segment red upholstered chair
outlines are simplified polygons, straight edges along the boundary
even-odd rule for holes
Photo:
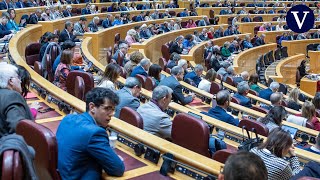
[[[184,28],[186,27],[187,23],[186,21],[182,21],[181,23],[181,27]]]
[[[269,111],[265,109],[260,107],[254,106],[253,105],[251,109],[262,113],[267,114],[268,112]]]
[[[232,23],[232,21],[234,17],[228,17],[227,21],[230,26]]]
[[[143,129],[143,120],[139,113],[129,107],[123,107],[120,112],[119,119],[120,119],[132,125],[141,129]]]
[[[101,7],[101,11],[100,9],[101,13],[107,12],[107,7],[106,8],[105,6]]]
[[[42,62],[36,61],[34,63],[34,71],[38,73],[39,75],[43,76],[43,71],[41,63]]]
[[[233,154],[234,153],[235,153],[237,152],[229,149],[223,149],[221,150],[216,151],[213,155],[213,159],[221,163],[225,164],[225,163],[229,156]]]
[[[211,83],[210,92],[212,94],[217,94],[221,89],[222,91],[222,89],[221,85],[215,82],[213,82]]]
[[[79,76],[76,76],[74,83],[74,89],[67,88],[68,93],[69,93],[73,95],[79,99],[81,100],[85,100],[84,98],[85,96],[84,92],[85,90],[85,86],[83,78]],[[68,82],[73,82],[71,81],[70,81]]]
[[[34,65],[35,60],[36,61],[40,61],[39,58],[39,56],[41,45],[40,43],[32,43],[28,45],[25,50],[25,58],[28,65]]]
[[[109,65],[111,63],[112,55],[112,49],[111,51],[107,50],[106,53],[106,59]]]
[[[249,89],[249,93],[253,95],[258,96],[259,94],[255,91],[251,89]]]
[[[150,91],[154,91],[153,90],[155,87],[155,83],[151,77],[147,77],[145,81],[145,89]]]
[[[161,57],[159,59],[159,65],[161,66],[162,70],[165,70],[167,64],[167,60],[165,58]]]
[[[76,96],[75,92],[76,92],[75,82],[77,77],[78,76],[82,78],[84,82],[84,95],[89,91],[94,88],[94,82],[93,75],[91,73],[79,71],[71,71],[68,75],[66,82],[67,90],[71,95]]]
[[[211,65],[210,61],[212,56],[212,52],[209,52],[207,56],[206,58],[205,56],[205,65],[207,69],[208,70],[212,68]]]
[[[137,73],[136,77],[140,82],[142,86],[142,88],[145,88],[146,77],[142,75],[138,74]]]
[[[41,125],[29,120],[21,120],[17,125],[16,129],[16,133],[22,136],[28,145],[33,147],[36,153],[34,161],[35,166],[37,174],[39,179],[52,180],[59,180],[61,179],[57,169],[57,162],[58,158],[57,151],[57,145],[56,138],[53,132],[49,129]]]
[[[57,46],[52,46],[51,54],[49,55],[51,55],[51,59],[52,63],[52,65],[55,60],[58,55],[59,57],[59,52]]]
[[[166,68],[165,71],[166,72],[169,74],[171,74],[171,69],[170,68]]]
[[[259,32],[260,26],[255,26],[254,29],[254,35],[257,35],[258,30]]]
[[[127,73],[124,68],[120,66],[121,70],[120,76],[124,78],[126,78],[127,74]]]
[[[241,120],[238,126],[242,128],[244,126],[250,131],[251,131],[253,127],[256,131],[258,135],[259,134],[267,137],[269,133],[269,129],[263,124],[257,121],[252,120],[245,118],[242,120]]]
[[[174,11],[169,11],[169,14],[172,16],[176,16],[176,12]]]
[[[217,79],[222,80],[222,75],[221,74],[217,74]]]
[[[233,97],[231,97],[231,102],[238,104],[240,104],[240,101],[237,99]]]
[[[122,53],[118,53],[118,59],[117,57],[116,61],[119,66],[123,66],[124,56]]]
[[[167,61],[170,59],[170,55],[169,46],[168,44],[163,44],[161,47],[161,49],[162,57],[165,58],[166,62]]]
[[[183,147],[198,153],[207,157],[211,157],[209,151],[209,134],[210,134],[208,125],[202,120],[196,118],[187,114],[183,113],[178,113],[180,114],[176,115],[173,121],[172,126],[172,142]]]
[[[234,82],[232,78],[233,77],[227,76],[226,81],[226,83],[232,86],[234,86]]]
[[[296,73],[296,77],[295,75],[297,87],[300,87],[300,83],[301,77],[299,69],[297,67]]]
[[[253,18],[253,22],[262,22],[263,20],[264,19],[260,16],[256,16],[254,17]]]
[[[119,44],[120,38],[120,33],[116,33],[115,35],[114,42],[115,44]]]
[[[272,21],[277,21],[278,17],[279,16],[276,16],[272,18]]]
[[[209,16],[210,18],[214,18],[215,17],[214,12],[215,11],[211,9],[209,12]]]
[[[7,150],[5,151],[4,151],[2,156],[1,163],[0,167],[1,167],[0,179],[5,180],[21,180],[25,179],[24,175],[23,166],[23,161],[18,151],[11,150]]]

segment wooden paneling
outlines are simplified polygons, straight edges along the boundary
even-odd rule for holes
[[[288,49],[288,55],[291,56],[295,55],[296,54],[306,54],[306,48],[308,44],[316,43],[320,43],[320,39],[306,39],[304,40],[300,40],[286,41],[282,41],[282,46],[286,46]]]

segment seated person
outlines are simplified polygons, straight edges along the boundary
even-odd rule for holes
[[[302,110],[301,114],[293,115],[288,116],[287,121],[302,126],[306,127],[307,122],[309,122],[313,125],[316,130],[320,130],[320,123],[318,119],[315,115],[316,115],[315,108],[315,106],[309,101],[305,101],[303,105],[302,104],[301,112]]]
[[[226,90],[221,90],[223,91],[219,91],[216,96],[217,106],[209,110],[208,113],[204,113],[206,114],[221,121],[237,126],[238,126],[239,122],[239,120],[235,118],[226,111],[226,110],[229,106],[230,102],[230,93]]]
[[[267,180],[268,174],[267,169],[264,163],[261,158],[253,153],[244,151],[240,151],[229,156],[224,166],[223,171],[222,173],[221,171],[218,177],[218,180],[258,180],[256,179],[263,180]]]
[[[61,47],[63,51],[66,50],[70,50],[70,51],[74,52],[74,50],[76,45],[73,41],[69,40],[66,40],[61,46]],[[58,55],[55,60],[53,64],[53,72],[55,72],[60,62],[61,57],[62,53]],[[73,70],[80,70],[80,69],[82,70],[80,66],[76,66],[72,65],[71,68]]]
[[[87,32],[86,24],[87,20],[85,17],[80,17],[79,21],[78,22],[74,24],[74,34],[77,36],[83,36],[85,32]]]
[[[271,94],[270,99],[271,105],[267,105],[263,103],[260,103],[260,106],[265,109],[268,110],[269,110],[273,107],[277,106],[281,106],[283,95],[281,93],[277,92]]]
[[[258,85],[259,78],[258,74],[254,73],[255,74],[251,74],[249,80],[250,89],[253,90],[258,93],[262,90],[261,89]]]
[[[27,104],[25,99],[21,96],[22,90],[20,77],[18,75],[18,68],[10,64],[1,63],[0,68],[0,103],[1,101],[0,110],[0,138],[9,134],[15,133],[15,129],[18,122],[24,119],[28,119],[33,120],[33,116]]]
[[[217,74],[219,74],[223,77],[223,81],[227,76],[228,74],[227,69],[230,65],[230,63],[224,61],[221,63],[222,67],[220,67],[220,68],[217,72]]]
[[[5,12],[3,12],[1,16],[0,23],[0,38],[4,38],[7,35],[9,35],[13,33],[15,31],[7,29],[7,24],[10,19],[10,17],[9,13]]]
[[[213,69],[209,69],[206,74],[205,76],[200,82],[198,86],[198,88],[205,91],[210,93],[211,85],[211,83],[215,81],[217,74],[215,70]]]
[[[240,75],[234,77],[233,80],[234,84],[237,84],[243,81],[248,81],[249,77],[249,73],[246,71],[242,71],[244,72],[240,73]]]
[[[244,40],[243,43],[243,48],[245,49],[249,49],[253,47],[252,42],[251,44],[250,36],[248,35],[246,35]]]
[[[255,40],[254,46],[258,46],[266,44],[265,43],[265,41],[264,40],[266,35],[265,34],[261,34],[261,36],[259,37],[257,37],[256,42]]]
[[[251,108],[252,107],[251,100],[247,97],[246,96],[249,92],[250,87],[249,86],[247,82],[245,81],[241,81],[243,82],[238,83],[237,87],[237,91],[239,92],[235,93],[233,97],[240,101],[240,105],[244,106],[248,108]]]
[[[298,66],[298,69],[301,77],[303,77],[309,74],[307,73],[306,68],[306,60],[304,60],[302,61],[301,62],[300,66]]]
[[[130,75],[132,71],[140,62],[144,57],[144,56],[141,52],[137,51],[134,51],[134,52],[130,54],[130,60],[124,65],[124,69],[126,73],[127,77],[130,76]]]
[[[170,50],[170,53],[176,52],[177,54],[181,54],[183,50],[183,44],[182,44],[184,40],[184,37],[182,36],[178,36],[170,47],[169,52]]]
[[[114,116],[118,118],[120,114],[121,109],[124,107],[129,107],[134,110],[137,110],[140,105],[140,102],[138,98],[140,95],[141,88],[142,86],[140,82],[137,78],[133,77],[128,77],[125,82],[124,87],[116,92],[119,97],[120,102],[119,103],[116,107],[115,110],[115,114]]]
[[[95,16],[92,20],[88,25],[89,31],[93,32],[97,32],[98,30],[98,25],[99,21],[100,21],[98,16]]]
[[[91,7],[90,2],[87,2],[86,5],[86,7],[82,9],[81,13],[82,15],[91,14],[90,5]]]
[[[171,139],[171,136],[172,122],[169,115],[165,112],[164,112],[168,107],[168,106],[171,101],[173,92],[172,89],[166,86],[160,85],[162,86],[158,86],[153,90],[152,95],[152,99],[148,102],[140,106],[137,111],[141,116],[143,119],[143,129],[148,132],[159,137],[167,139]]]
[[[47,42],[43,43],[40,49],[39,56],[39,61],[42,62],[45,55],[46,50],[49,44],[53,42],[57,42],[58,40],[58,35],[52,34],[54,33],[49,33],[47,37],[46,36]]]
[[[278,127],[274,129],[270,132],[266,141],[257,147],[249,150],[259,156],[263,160],[268,172],[268,179],[290,179],[294,175],[300,172],[300,165],[299,160],[295,153],[292,137],[291,137],[290,133]],[[284,156],[288,156],[288,160],[284,160]]]
[[[123,60],[122,64],[120,64],[118,65],[123,66],[127,63],[126,62],[130,61],[127,58],[128,54],[127,56],[128,49],[128,45],[127,43],[123,43],[123,42],[119,44],[119,48],[118,49],[114,54],[112,57],[112,59],[113,59],[118,63],[117,61],[119,56],[122,55],[124,59]]]
[[[70,50],[66,50],[62,52],[60,63],[58,65],[54,75],[54,81],[53,83],[58,87],[66,91],[67,89],[66,84],[66,80],[68,75],[71,71],[71,65],[73,62],[73,52]]]
[[[131,75],[129,76],[134,77],[138,74],[142,75],[146,77],[148,77],[148,73],[147,73],[149,70],[150,65],[151,67],[151,63],[149,59],[145,58],[141,60],[138,66],[135,67],[132,71]]]
[[[111,176],[122,176],[124,172],[125,168],[124,164],[120,158],[109,145],[109,139],[106,128],[114,113],[114,108],[119,102],[119,98],[115,93],[108,89],[104,88],[94,88],[86,94],[86,112],[81,114],[70,114],[64,117],[59,125],[56,135],[58,150],[58,169],[62,179],[100,179],[102,174],[102,170]]]
[[[304,149],[305,150],[315,153],[320,155],[320,132],[316,138],[316,142],[315,145],[309,147]]]
[[[224,58],[227,58],[231,56],[231,52],[229,51],[230,43],[231,42],[226,41],[221,49],[221,53]]]
[[[153,81],[155,86],[158,86],[159,82],[160,83],[162,76],[161,78],[161,73],[162,69],[160,65],[156,64],[152,64],[149,69],[148,74],[148,76],[152,78],[152,82]]]
[[[278,82],[272,82],[269,86],[269,88],[262,90],[259,92],[259,97],[260,97],[269,101],[270,101],[270,97],[272,93],[277,92],[280,86]]]
[[[203,67],[201,64],[197,64],[194,68],[194,71],[192,71],[188,73],[184,76],[184,81],[186,81],[188,79],[192,80],[196,85],[197,86],[198,86],[201,80],[201,78],[203,71],[204,68]]]
[[[173,91],[173,99],[175,102],[179,102],[183,105],[189,104],[195,97],[195,95],[194,94],[186,96],[184,96],[182,90],[182,86],[179,81],[183,80],[184,72],[183,68],[178,66],[175,66],[171,71],[171,76],[165,78],[160,81],[159,86],[162,85],[170,87]]]
[[[227,29],[224,31],[223,36],[228,36],[233,35],[233,29],[232,31],[233,28],[230,24]]]
[[[194,40],[192,35],[191,34],[187,34],[189,35],[186,35],[184,39],[182,45],[183,43],[183,49],[185,49],[189,50],[190,49],[194,46],[193,41]]]
[[[97,87],[101,87],[111,89],[109,90],[115,91],[117,86],[117,84],[115,83],[120,76],[121,72],[122,72],[120,66],[117,64],[113,63],[109,63],[106,67],[101,79],[97,84]]]
[[[181,56],[177,53],[173,52],[172,54],[171,52],[170,58],[166,66],[166,68],[172,69],[175,65],[176,67],[178,62],[181,58]]]
[[[228,50],[231,52],[229,53],[234,53],[239,52],[240,48],[238,43],[239,42],[235,40],[233,41],[232,42],[229,47]]]
[[[226,71],[227,71],[227,74],[223,77],[223,81],[226,81],[227,77],[231,77],[233,79],[235,75],[235,71],[233,66],[229,66]]]
[[[286,118],[287,114],[287,112],[283,106],[275,106],[270,109],[270,110],[266,115],[266,116],[262,118],[258,118],[257,121],[263,123],[269,130],[270,133],[274,128],[280,127],[282,125],[282,121]]]
[[[140,32],[140,37],[144,39],[149,39],[151,37],[149,33],[147,32],[148,30],[148,28],[146,24],[144,24],[139,28],[141,29]]]
[[[287,103],[287,107],[291,109],[293,109],[297,111],[299,111],[301,108],[301,106],[298,101],[299,101],[299,96],[300,92],[299,88],[295,88],[291,90],[289,94],[287,100],[286,98]]]
[[[65,29],[60,33],[59,40],[60,44],[61,42],[65,42],[67,40],[71,40],[75,42],[79,42],[79,39],[76,39],[76,37],[73,33],[73,23],[71,21],[67,21],[65,24]]]

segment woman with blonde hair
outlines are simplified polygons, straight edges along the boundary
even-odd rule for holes
[[[309,123],[310,121],[310,125],[311,123],[313,127],[312,128],[316,130],[320,131],[320,122],[316,116],[315,107],[313,103],[309,101],[307,101],[303,104],[302,109],[302,113],[295,116],[294,115],[290,115],[287,119],[288,122],[291,122],[298,125],[306,127],[308,121]]]
[[[126,35],[125,40],[127,43],[129,47],[132,43],[136,43],[136,41],[134,35],[135,37],[137,33],[134,29],[130,29],[127,33],[127,37]]]
[[[301,107],[301,105],[299,105],[298,100],[299,102],[298,97],[299,99],[300,90],[297,88],[295,88],[289,93],[287,101],[288,103],[287,107],[295,110],[299,111]]]

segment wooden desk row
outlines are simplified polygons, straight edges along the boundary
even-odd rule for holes
[[[320,74],[320,51],[309,51],[308,54],[310,58],[309,58],[310,60],[309,65],[310,63],[310,68],[309,72],[315,74]],[[301,79],[300,84],[300,89],[312,95],[313,98],[316,93],[318,88],[317,89],[318,84],[316,83],[319,81],[309,79],[304,77],[304,78]]]
[[[320,43],[320,39],[306,39],[304,40],[300,40],[286,41],[282,41],[281,45],[287,47],[288,49],[288,55],[291,56],[295,55],[296,54],[306,54],[306,48],[308,44],[319,43]]]
[[[119,132],[121,137],[123,134],[125,138],[129,138],[133,143],[141,143],[154,149],[160,151],[161,154],[166,153],[170,153],[174,155],[174,159],[180,162],[199,170],[193,170],[199,174],[207,173],[217,177],[222,164],[198,154],[155,136],[148,133],[142,130],[132,126],[118,119],[114,118],[109,124],[109,126]],[[85,102],[82,101],[72,96],[66,92],[58,88],[39,75],[28,66],[23,58],[25,45],[32,42],[36,42],[41,35],[41,25],[35,25],[20,32],[10,41],[9,48],[10,53],[15,63],[24,66],[30,73],[32,78],[32,82],[35,83],[46,91],[50,96],[62,100],[72,106],[73,109],[78,112],[85,112]],[[117,144],[117,148],[130,154],[131,157],[145,163],[148,167],[139,168],[126,172],[122,178],[126,179],[143,175],[153,172],[158,172],[162,163],[162,159],[156,164],[147,161],[142,157],[135,156],[132,148],[124,148],[125,144],[118,146]],[[176,179],[188,179],[188,176],[185,175],[176,171],[175,174],[170,174],[168,175]],[[103,178],[107,179],[111,178],[104,174]],[[120,142],[116,143],[120,145]],[[45,121],[42,121],[43,124]]]
[[[170,102],[169,108],[174,110],[177,112],[190,112],[190,111],[203,117],[203,121],[204,120],[208,123],[213,125],[227,132],[229,137],[237,139],[237,138],[241,138],[242,134],[241,128],[236,127],[226,123],[220,121],[208,116],[202,114],[198,111],[193,110],[172,102],[171,104]],[[181,82],[182,86],[187,88],[199,95],[204,96],[207,98],[211,99],[213,95],[198,89],[183,82]],[[263,114],[241,106],[230,103],[234,105],[233,106],[233,107],[252,115],[261,117],[264,116]],[[83,53],[85,57],[87,53],[88,54],[90,58],[90,51],[84,52],[90,48],[85,48],[85,46],[89,45],[91,40],[91,38],[86,38],[83,42],[82,47]],[[301,160],[304,161],[310,158],[309,153],[299,149],[297,151],[299,157],[305,160]],[[90,59],[91,62],[102,71],[104,70],[104,66],[95,59]],[[151,92],[147,91],[144,89],[142,89],[142,93],[145,97],[150,99],[151,97]],[[124,79],[119,77],[118,81],[123,84],[124,83]],[[234,142],[234,145],[237,145],[239,143]],[[316,134],[316,132],[312,132],[312,134]],[[296,127],[294,124],[291,126]],[[305,127],[301,127],[302,130]],[[309,129],[305,130],[308,131]]]

